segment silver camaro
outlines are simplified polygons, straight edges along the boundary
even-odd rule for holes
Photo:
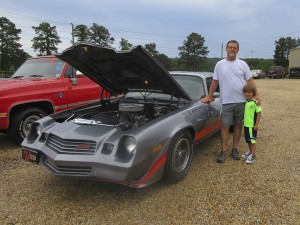
[[[103,87],[110,93],[110,97],[106,99],[99,98],[99,103],[69,110],[47,116],[33,123],[30,132],[27,137],[22,143],[22,158],[27,161],[42,164],[56,176],[69,176],[117,183],[138,188],[144,187],[163,179],[173,183],[180,181],[187,175],[192,162],[194,145],[200,143],[220,130],[221,124],[220,113],[221,105],[218,92],[214,93],[214,100],[209,104],[204,104],[198,100],[207,94],[209,86],[212,80],[212,73],[204,72],[168,72],[145,50],[140,45],[128,51],[118,51],[113,48],[81,43],[73,46],[57,56],[77,69]]]

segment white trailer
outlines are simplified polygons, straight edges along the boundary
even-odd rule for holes
[[[300,48],[294,48],[296,49],[291,49],[289,55],[289,78],[296,78],[296,77],[300,78]]]

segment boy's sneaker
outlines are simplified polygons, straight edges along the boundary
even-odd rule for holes
[[[245,162],[248,164],[254,163],[256,160],[256,156],[251,154],[250,154]]]
[[[242,158],[247,159],[250,154],[251,154],[250,150],[246,150],[248,151],[246,152],[242,155]]]
[[[225,151],[221,151],[218,156],[217,158],[217,162],[220,163],[224,163],[226,159],[226,152]]]
[[[232,149],[232,153],[231,154],[234,159],[239,160],[240,160],[240,154],[237,149]]]

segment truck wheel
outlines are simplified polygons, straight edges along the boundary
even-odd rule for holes
[[[168,181],[168,182],[175,183],[183,179],[187,174],[191,166],[193,154],[193,141],[192,137],[190,133],[186,131],[179,133],[175,135],[171,142],[167,157],[167,161],[165,166],[164,175],[164,179]]]
[[[45,116],[46,114],[44,111],[38,108],[28,108],[24,109],[20,110],[22,111],[18,111],[11,115],[10,123],[7,134],[16,144],[21,144],[21,142],[25,139],[29,132],[32,123],[41,118]]]

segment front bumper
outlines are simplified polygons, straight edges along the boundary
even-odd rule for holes
[[[161,179],[163,174],[163,170],[166,159],[166,155],[159,156],[149,164],[147,160],[136,162],[134,161],[125,163],[115,161],[112,163],[108,156],[96,154],[94,155],[82,155],[60,154],[52,150],[48,146],[44,145],[41,150],[34,149],[27,145],[25,140],[22,144],[22,150],[27,150],[37,152],[39,155],[39,162],[55,175],[65,177],[75,177],[92,180],[107,181],[137,188],[147,186]]]

